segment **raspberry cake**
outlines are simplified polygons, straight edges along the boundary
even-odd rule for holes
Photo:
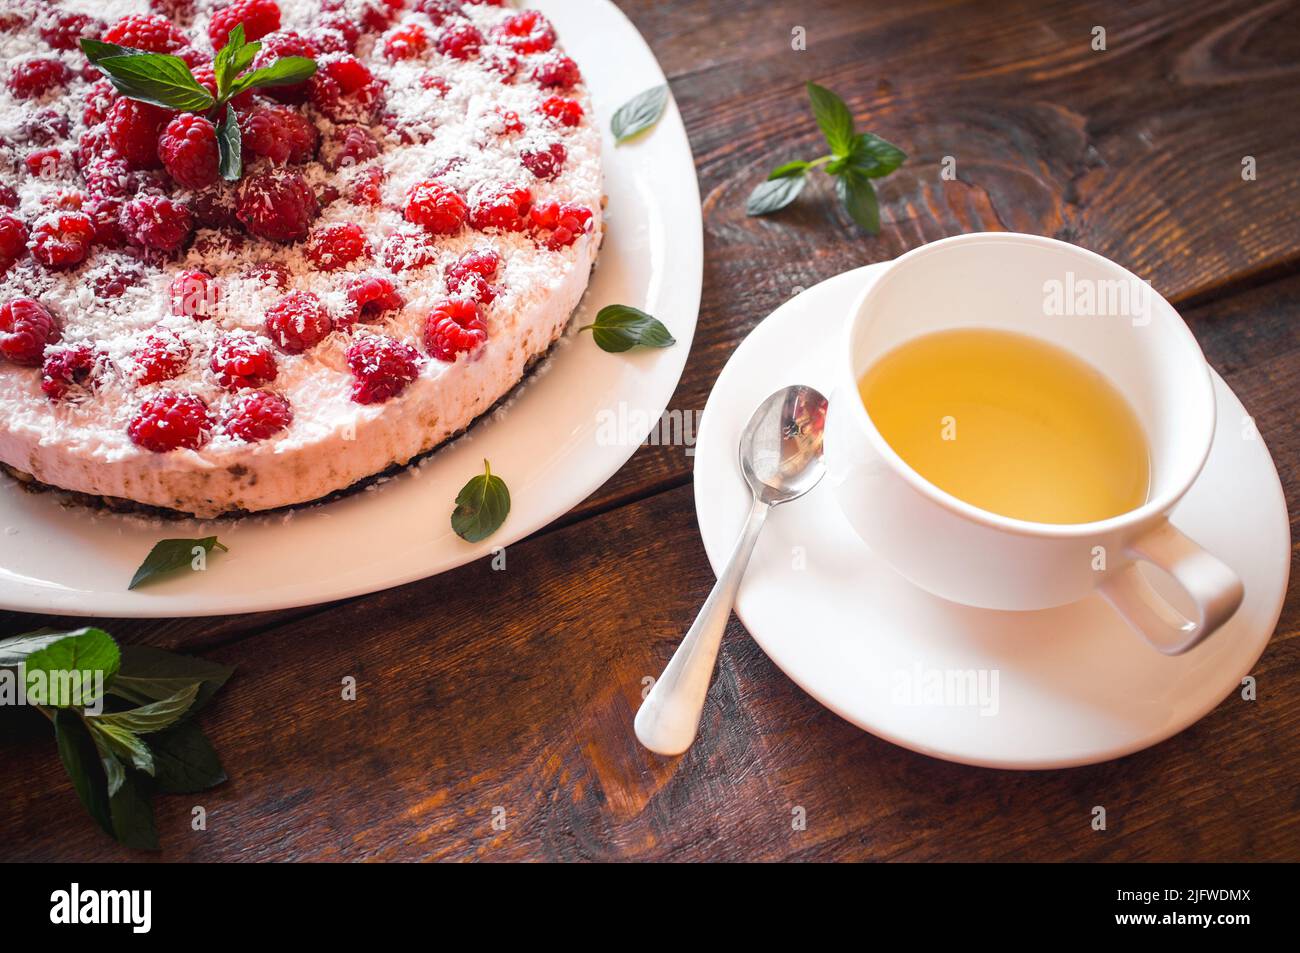
[[[578,67],[561,49],[545,17],[483,0],[4,0],[0,32],[0,462],[22,479],[92,496],[208,517],[310,502],[409,461],[464,429],[512,388],[560,335],[585,289],[601,236],[600,139]],[[78,47],[82,37],[182,58],[200,86],[217,95],[213,58],[237,25],[260,46],[250,70],[286,57],[310,57],[317,70],[303,83],[247,89],[230,99],[242,138],[243,167],[237,180],[226,181],[218,112],[175,112],[119,93]]]

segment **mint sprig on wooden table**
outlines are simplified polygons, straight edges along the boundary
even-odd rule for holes
[[[27,699],[53,723],[57,752],[83,806],[105,832],[129,848],[159,849],[151,798],[156,793],[195,793],[224,782],[227,776],[213,747],[192,718],[234,672],[227,666],[146,646],[120,646],[104,631],[94,627],[65,632],[43,630],[0,640],[0,669],[17,670]],[[70,673],[85,673],[90,679],[73,682]],[[80,685],[80,693],[69,692],[69,685]],[[11,671],[0,673],[12,685]],[[101,685],[104,695],[87,690]]]
[[[228,40],[213,60],[216,95],[199,84],[184,61],[177,56],[140,50],[88,38],[80,39],[80,46],[90,62],[106,76],[122,96],[168,109],[206,114],[216,123],[221,176],[229,181],[238,180],[242,174],[242,147],[237,115],[229,100],[249,89],[299,84],[310,78],[317,71],[316,61],[307,57],[292,56],[278,58],[267,66],[249,70],[262,45],[258,42],[246,43],[243,25],[239,24],[230,32]]]
[[[811,82],[806,85],[815,118],[830,150],[829,154],[810,161],[797,160],[784,163],[773,170],[765,181],[756,187],[748,197],[746,209],[749,216],[770,214],[791,204],[800,194],[808,181],[808,174],[819,169],[834,177],[838,197],[856,223],[873,235],[879,233],[879,215],[878,202],[871,180],[889,175],[903,164],[907,157],[902,150],[874,134],[856,132],[852,115],[843,100],[830,90]]]

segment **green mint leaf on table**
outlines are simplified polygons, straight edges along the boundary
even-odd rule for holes
[[[173,110],[199,112],[205,111],[216,105],[214,97],[195,80],[185,62],[178,57],[167,54],[151,53],[133,53],[101,59],[94,65],[106,74],[114,86],[124,96]]]
[[[484,459],[485,472],[469,480],[457,495],[451,519],[452,529],[463,539],[472,543],[479,542],[491,535],[503,524],[508,515],[511,503],[508,488],[502,479],[491,472],[489,461]]]
[[[879,233],[879,212],[877,198],[870,180],[860,173],[849,170],[837,179],[837,194],[852,218],[859,225],[873,235]]]
[[[902,150],[880,137],[870,133],[855,133],[852,116],[843,100],[831,91],[814,83],[807,83],[807,89],[815,118],[831,151],[828,155],[809,161],[795,160],[780,165],[749,194],[746,204],[747,215],[754,216],[769,214],[789,205],[800,195],[807,182],[809,173],[819,168],[836,179],[836,193],[854,222],[871,234],[879,232],[879,211],[878,200],[870,179],[886,176],[900,167],[908,157]]]
[[[102,679],[101,685],[107,683],[119,671],[120,653],[115,641],[104,631],[96,628],[86,628],[70,633],[24,658],[28,693],[36,704],[60,708],[85,705],[94,702],[95,678]],[[89,678],[89,682],[81,680],[83,675]]]
[[[613,353],[623,352],[638,345],[657,348],[667,347],[677,343],[663,324],[651,315],[630,306],[615,304],[601,308],[594,323],[579,328],[579,332],[590,329],[596,344],[603,350]]]
[[[233,105],[227,104],[223,114],[216,128],[219,153],[219,172],[225,181],[236,181],[242,176],[242,137]]]
[[[611,121],[611,128],[617,144],[621,144],[655,125],[665,112],[668,100],[669,90],[667,84],[645,90],[621,106],[615,113]]]
[[[195,550],[200,548],[207,554],[215,548],[225,553],[228,549],[218,541],[216,536],[198,539],[175,538],[162,540],[156,543],[135,573],[128,587],[132,590],[160,575],[191,566],[196,556]]]
[[[198,690],[190,711],[194,712],[202,708],[212,696],[228,679],[233,672],[233,668],[203,659],[141,645],[128,645],[121,648],[121,668],[108,685],[109,693],[138,706],[168,699],[191,685],[198,685]]]
[[[157,789],[163,793],[195,793],[225,782],[227,776],[215,751],[201,729],[191,720],[187,720],[149,737],[149,744],[153,752],[155,772],[154,776]]]
[[[811,82],[806,85],[815,118],[833,155],[838,158],[849,155],[853,144],[854,132],[852,116],[847,106],[839,96],[824,87]]]
[[[154,822],[153,808],[149,796],[152,785],[150,781],[137,775],[127,774],[119,790],[109,798],[109,803],[114,835],[123,845],[137,849],[158,850],[160,846]]]
[[[801,170],[779,178],[770,178],[756,186],[748,198],[746,205],[746,213],[751,216],[757,216],[774,212],[791,204],[802,191],[807,182],[805,174]]]
[[[154,766],[152,753],[145,742],[138,734],[123,726],[103,723],[98,717],[86,717],[85,722],[102,756],[106,750],[136,769],[152,776],[154,772]],[[110,788],[110,796],[115,792],[115,788]]]
[[[186,686],[167,698],[121,712],[111,712],[88,717],[92,726],[104,726],[126,730],[138,735],[160,731],[178,722],[189,712],[197,697],[200,687],[197,681]]]
[[[106,780],[97,749],[88,730],[76,713],[68,710],[57,710],[53,715],[56,743],[60,759],[83,806],[100,827],[112,837],[114,833],[110,813]]]

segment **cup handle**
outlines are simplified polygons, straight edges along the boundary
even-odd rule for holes
[[[1171,656],[1183,654],[1199,644],[1228,620],[1240,606],[1243,596],[1243,583],[1233,570],[1165,520],[1129,546],[1127,553],[1133,560],[1148,562],[1168,573],[1188,595],[1197,607],[1197,619],[1187,619],[1160,597],[1140,572],[1136,563],[1113,575],[1100,586],[1100,593],[1129,624],[1158,651]]]

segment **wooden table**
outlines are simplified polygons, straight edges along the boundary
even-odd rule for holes
[[[1279,628],[1256,668],[1258,701],[1230,697],[1197,725],[1153,749],[1098,767],[1027,774],[967,768],[916,755],[853,728],[801,693],[732,621],[698,742],[688,756],[664,761],[640,750],[629,728],[646,677],[658,674],[714,580],[698,537],[685,447],[644,447],[616,477],[559,523],[510,548],[506,573],[479,564],[363,599],[265,615],[145,623],[99,620],[120,639],[186,649],[239,667],[202,719],[232,778],[207,794],[156,799],[164,859],[1299,859],[1300,600],[1293,582]],[[699,411],[723,363],[754,325],[801,287],[945,236],[976,230],[1013,229],[1067,239],[1111,257],[1146,278],[1181,309],[1214,365],[1246,404],[1275,457],[1292,514],[1300,513],[1300,78],[1300,4],[1280,2],[944,2],[619,0],[661,58],[690,133],[705,202],[705,284],[697,340],[671,409]],[[821,190],[767,220],[745,217],[745,195],[775,163],[821,153],[801,85],[811,78],[843,94],[861,124],[906,148],[910,162],[882,184],[884,229],[866,238]],[[58,763],[48,725],[32,710],[0,710],[0,856],[16,859],[119,859],[142,856],[114,846],[86,819]],[[0,634],[14,634],[49,620],[0,614]],[[1091,807],[1108,807],[1109,831],[1090,830]],[[207,807],[208,831],[189,830],[193,804]],[[341,679],[356,676],[358,700],[340,700]],[[956,158],[957,180],[940,178],[945,155]],[[1107,50],[1092,49],[1093,26],[1106,28]],[[793,28],[806,29],[807,51],[792,50]],[[793,807],[806,809],[807,830],[792,830]],[[1242,179],[1245,156],[1255,157],[1256,178]]]

